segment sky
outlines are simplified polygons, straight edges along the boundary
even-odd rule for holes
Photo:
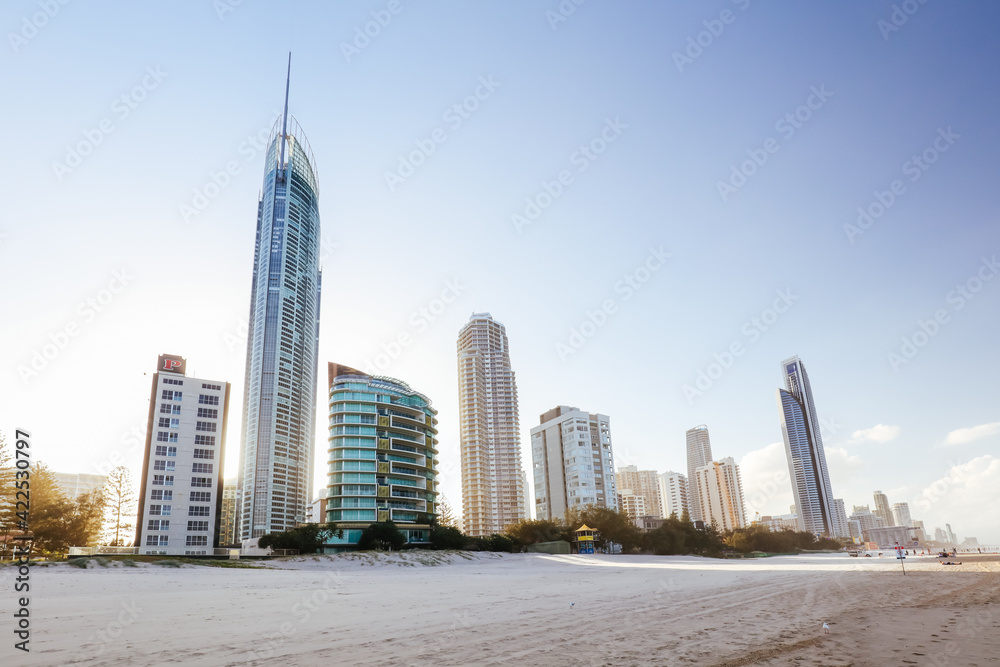
[[[876,489],[909,506],[914,520],[1000,545],[999,264],[997,181],[1000,7],[991,2],[607,2],[251,2],[202,0],[158,5],[12,0],[0,8],[7,158],[0,167],[8,196],[1,222],[0,432],[31,431],[35,457],[60,472],[100,472],[121,461],[139,476],[151,378],[160,353],[186,356],[189,374],[233,383],[225,472],[236,476],[257,201],[263,179],[263,143],[282,108],[288,52],[292,52],[290,111],[308,136],[319,173],[323,276],[319,378],[329,360],[398,377],[430,397],[440,412],[441,491],[460,507],[456,336],[472,312],[488,311],[506,326],[518,385],[524,465],[530,470],[529,432],[542,412],[561,404],[610,415],[617,466],[686,471],[684,431],[707,423],[715,458],[731,456],[741,465],[748,516],[787,513],[792,500],[775,399],[782,360],[798,354],[808,369],[823,431],[834,494],[851,506],[871,504]],[[317,487],[324,485],[326,425],[321,390],[317,418]]]

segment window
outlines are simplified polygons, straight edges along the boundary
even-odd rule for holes
[[[201,388],[206,389],[220,391],[222,388],[222,386],[218,384],[209,384],[203,383]]]
[[[175,418],[171,418],[170,421],[170,428],[173,429],[178,429],[180,425],[180,420]]]
[[[150,531],[169,531],[169,520],[163,519],[148,519],[147,530]]]
[[[168,432],[163,431],[161,431],[157,433],[157,435],[156,442],[167,442],[168,440]]]
[[[219,405],[219,396],[202,395],[199,395],[199,404],[210,405]]]
[[[207,546],[207,536],[193,535],[187,535],[186,538],[186,546]]]
[[[170,414],[172,411],[172,405],[168,403],[162,403],[160,407],[160,413]]]
[[[191,532],[206,532],[209,530],[208,525],[209,521],[203,521],[198,520],[194,521],[187,521],[187,530]]]
[[[215,436],[201,435],[195,435],[195,445],[200,445],[215,446]]]
[[[154,504],[149,506],[148,515],[159,516],[161,513],[161,509],[162,505]]]
[[[169,536],[165,535],[147,535],[146,540],[146,546],[168,546],[168,542]]]
[[[193,473],[213,473],[213,464],[209,463],[193,463],[192,470]]]
[[[211,502],[211,492],[197,491],[191,491],[189,497],[190,502]]]
[[[170,424],[170,418],[160,417],[158,421],[158,428],[169,428]]]
[[[167,457],[177,457],[177,447],[175,446],[171,447],[167,446]],[[176,442],[176,435],[175,433],[174,438],[171,442]],[[167,467],[171,470],[172,468]]]
[[[197,413],[197,417],[202,418],[210,418],[214,419],[218,418],[218,409],[212,408],[198,408]]]
[[[162,390],[161,396],[162,400],[169,400],[182,401],[182,391]]]
[[[151,500],[172,500],[172,490],[152,490],[151,493]]]
[[[198,449],[194,449],[193,458],[198,459],[205,459],[214,460],[214,450]]]
[[[210,506],[194,505],[189,507],[188,516],[206,516],[206,517],[210,515]]]
[[[174,471],[175,469],[176,462],[172,461],[167,461],[158,459],[154,461],[154,470],[161,471]]]
[[[156,445],[154,455],[157,456],[167,456],[167,446],[163,445]]]
[[[162,384],[177,385],[183,385],[183,380],[179,380],[170,378],[164,378],[162,382],[164,383]]]
[[[196,488],[200,487],[205,488],[212,488],[212,482],[211,478],[197,477],[192,477],[191,482],[191,487]]]
[[[200,431],[215,432],[217,428],[217,424],[213,422],[206,422],[198,421],[196,425],[196,430]]]
[[[154,475],[153,478],[153,485],[166,486],[172,486],[174,482],[174,476]]]

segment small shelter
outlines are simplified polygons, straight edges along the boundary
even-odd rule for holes
[[[584,524],[578,529],[574,531],[574,544],[576,547],[576,553],[583,554],[591,554],[595,553],[594,545],[595,543],[595,531]]]

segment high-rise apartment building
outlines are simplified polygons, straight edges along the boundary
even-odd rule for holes
[[[688,482],[687,477],[679,472],[668,471],[659,475],[659,482],[662,505],[661,513],[664,518],[668,518],[675,514],[678,519],[682,518],[686,512],[690,517]]]
[[[412,389],[403,381],[388,377],[370,375],[346,366],[329,363],[329,471],[325,521],[335,522],[344,535],[328,537],[326,552],[338,552],[356,548],[363,529],[375,522],[393,521],[412,544],[428,544],[432,521],[436,518],[437,478],[437,410],[432,407],[430,399]]]
[[[474,313],[459,333],[457,344],[463,508],[463,524],[467,535],[484,536],[501,532],[508,526],[526,517],[516,381],[511,365],[508,340],[504,326],[488,313]]]
[[[620,509],[626,512],[630,518],[634,520],[643,517],[652,517],[647,505],[645,496],[636,493],[631,489],[620,489],[618,496],[619,505]]]
[[[712,453],[708,427],[704,425],[700,425],[686,431],[688,497],[690,517],[692,521],[707,521],[701,502],[702,495],[698,486],[699,480],[695,472],[698,468],[708,464],[712,461]]]
[[[258,208],[252,287],[249,311],[241,458],[239,477],[239,540],[290,529],[305,521],[306,507],[312,497],[321,275],[318,267],[320,238],[319,190],[312,152],[300,125],[288,115],[288,85],[286,81],[284,112],[275,124],[267,145],[263,183]]]
[[[848,524],[848,518],[846,513],[845,504],[843,499],[834,499],[833,504],[834,536],[839,537],[849,537],[851,536]]]
[[[563,518],[569,509],[579,509],[591,505],[618,510],[617,494],[609,416],[588,413],[573,407],[559,406],[540,415],[540,424],[530,430],[531,437],[536,518],[552,520]]]
[[[703,513],[705,523],[713,525],[722,532],[747,526],[744,505],[744,499],[739,467],[730,456],[719,461],[711,462],[695,470],[698,489],[701,496],[700,503]]]
[[[899,526],[903,526],[908,528],[912,528],[914,524],[912,520],[908,504],[905,501],[900,503],[893,503],[891,508],[893,519],[893,525]]]
[[[71,502],[75,501],[82,495],[99,490],[104,489],[108,479],[107,475],[80,473],[64,473],[54,472],[53,476],[55,483]]]
[[[808,376],[805,368],[798,356],[782,361],[782,370],[785,382],[785,389],[777,389],[777,401],[790,478],[801,530],[830,537],[836,535],[833,509],[833,497],[822,440],[819,421]]]
[[[227,382],[185,376],[186,362],[181,356],[161,355],[152,382],[139,501],[136,545],[142,554],[185,555],[211,555],[214,547],[220,547],[221,532],[224,458],[230,386]]]
[[[645,498],[645,514],[641,515],[660,518],[663,505],[658,474],[653,470],[638,470],[637,466],[631,465],[618,468],[616,474],[616,484],[620,494],[624,493],[621,489],[631,489],[634,494],[640,495]]]
[[[874,513],[880,517],[885,523],[886,527],[896,525],[888,498],[882,491],[877,490],[873,493],[875,505]]]

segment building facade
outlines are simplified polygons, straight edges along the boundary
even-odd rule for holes
[[[712,453],[708,427],[704,425],[700,425],[686,431],[687,469],[689,512],[692,521],[701,521],[708,522],[702,507],[702,496],[698,486],[699,480],[695,472],[699,468],[708,464],[712,461]]]
[[[658,474],[653,470],[640,470],[634,465],[620,467],[616,473],[616,484],[620,494],[624,494],[623,489],[631,489],[633,493],[642,496],[645,500],[644,505],[646,510],[641,514],[635,514],[630,516],[645,516],[660,517],[663,510],[663,503]]]
[[[795,356],[781,363],[786,389],[777,389],[777,401],[790,478],[801,530],[833,538],[836,534],[833,510],[833,497],[822,440],[819,421],[807,372],[799,357]]]
[[[185,376],[186,361],[176,355],[161,355],[153,377],[140,488],[136,544],[142,554],[173,555],[210,555],[220,544],[221,532],[224,459],[230,388],[227,382]]]
[[[372,523],[391,521],[405,534],[409,544],[427,544],[432,522],[436,516],[437,482],[437,410],[432,407],[430,399],[409,387],[405,382],[393,378],[369,375],[347,366],[331,363],[329,367],[329,466],[325,521],[337,523],[344,535],[327,537],[325,552],[332,553],[356,548],[363,530]]]
[[[288,114],[288,86],[286,82],[285,107],[268,140],[261,197],[259,201],[248,329],[241,456],[239,478],[239,539],[243,540],[290,529],[305,521],[306,506],[312,498],[321,276],[318,265],[320,240],[319,189],[312,153],[301,127]]]
[[[747,526],[744,505],[744,499],[739,467],[731,456],[700,467],[695,470],[699,492],[701,496],[700,503],[706,524],[713,525],[722,532]]]
[[[846,512],[844,499],[834,499],[833,504],[834,534],[837,537],[849,537],[851,536],[848,524],[848,517]]]
[[[886,526],[892,526],[896,525],[892,510],[886,494],[877,489],[873,494],[875,506],[874,513],[883,519]]]
[[[648,514],[647,501],[644,495],[636,494],[633,489],[620,489],[618,496],[618,503],[621,510],[626,512],[631,519],[635,520],[641,517],[660,518],[660,517]]]
[[[232,479],[224,481],[220,528],[220,546],[235,546],[239,544],[236,536],[237,524],[237,509],[238,487],[236,479]]]
[[[53,477],[56,484],[65,495],[69,501],[74,502],[82,495],[95,491],[104,489],[108,479],[107,475],[80,473],[64,473],[54,472]]]
[[[901,503],[893,503],[891,509],[893,520],[893,525],[899,526],[903,526],[911,529],[914,525],[907,502],[903,502]]]
[[[675,514],[678,519],[682,518],[686,512],[690,518],[688,483],[687,477],[679,472],[668,471],[659,475],[659,482],[662,505],[661,513],[664,519]]]
[[[467,535],[486,536],[496,533],[528,516],[524,506],[525,492],[523,484],[516,378],[511,366],[508,340],[505,327],[488,313],[474,313],[459,333],[457,345],[460,421],[460,437],[463,507],[463,524]]]
[[[540,519],[555,520],[563,518],[569,509],[580,509],[591,505],[618,510],[617,494],[609,416],[589,413],[573,407],[559,406],[540,415],[540,424],[530,430],[531,437],[535,502],[535,518]]]

